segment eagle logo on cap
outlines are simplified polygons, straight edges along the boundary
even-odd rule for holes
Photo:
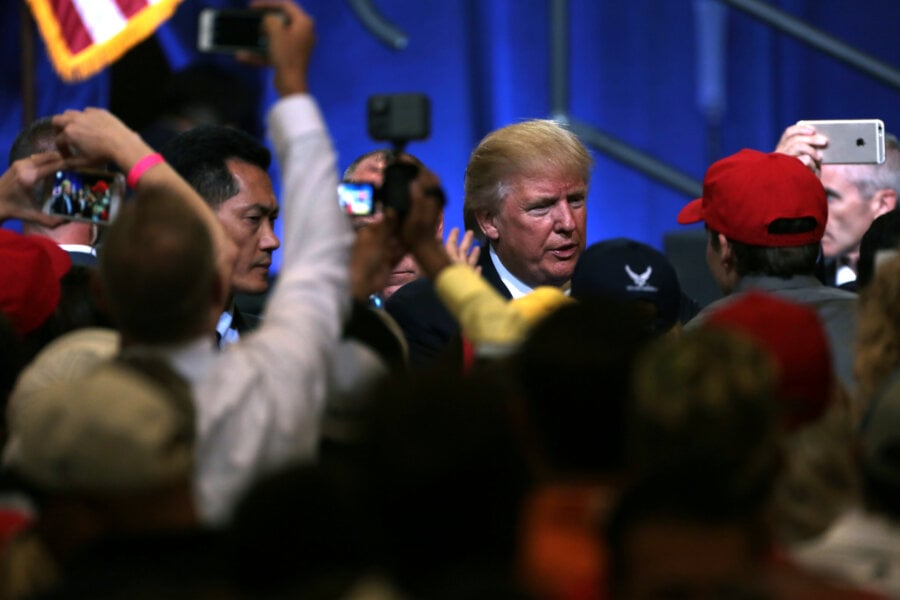
[[[648,286],[647,283],[653,271],[652,266],[648,266],[644,272],[639,274],[634,272],[629,265],[626,264],[624,269],[633,282],[635,286],[628,286],[628,291],[656,291],[656,288],[652,286]]]

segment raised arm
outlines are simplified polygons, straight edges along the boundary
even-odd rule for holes
[[[115,164],[125,173],[129,173],[138,162],[155,152],[140,136],[107,110],[87,107],[84,111],[70,110],[53,118],[53,123],[58,129],[57,145],[68,155],[67,161],[71,167],[83,167],[111,162]],[[143,191],[160,191],[180,198],[200,216],[210,230],[216,254],[223,262],[228,260],[230,245],[214,213],[190,185],[186,182],[165,162],[160,162],[143,172],[137,183],[136,189],[138,202]]]

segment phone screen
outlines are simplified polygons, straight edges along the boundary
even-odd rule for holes
[[[374,206],[374,189],[371,184],[363,183],[352,183],[344,182],[339,184],[338,189],[339,204],[343,212],[352,216],[368,215],[372,214]]]
[[[37,187],[37,189],[43,212],[68,219],[106,225],[112,222],[119,210],[125,186],[124,178],[121,174],[97,170],[60,170],[44,179]]]

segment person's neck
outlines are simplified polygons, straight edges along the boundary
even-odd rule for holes
[[[93,232],[92,225],[88,223],[73,222],[60,225],[52,229],[34,225],[23,224],[23,233],[27,235],[40,235],[50,239],[59,244],[69,244],[91,246],[93,241]]]
[[[859,259],[859,249],[858,245],[855,249],[845,254],[838,259],[838,266],[846,266],[853,270],[855,274],[857,271],[857,267]]]

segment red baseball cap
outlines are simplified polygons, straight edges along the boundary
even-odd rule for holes
[[[693,200],[680,211],[677,220],[681,225],[704,221],[712,229],[735,241],[754,246],[775,247],[799,246],[820,242],[823,236],[828,214],[825,190],[819,180],[797,157],[779,153],[764,153],[750,149],[745,149],[714,163],[706,172],[703,187],[703,197]],[[815,228],[798,233],[773,233],[768,228],[777,219],[793,219],[806,217],[815,218]]]
[[[9,319],[19,334],[25,335],[42,325],[56,308],[60,298],[61,290],[60,280],[71,267],[71,260],[68,254],[50,239],[35,235],[21,235],[12,231],[0,229],[0,303],[0,312]]]
[[[780,298],[770,293],[752,290],[736,295],[733,299],[711,313],[704,323],[709,326],[719,327],[743,333],[767,351],[774,360],[779,372],[781,399],[788,404],[783,416],[788,430],[795,430],[818,419],[831,403],[834,378],[828,340],[816,311],[810,307]]]

